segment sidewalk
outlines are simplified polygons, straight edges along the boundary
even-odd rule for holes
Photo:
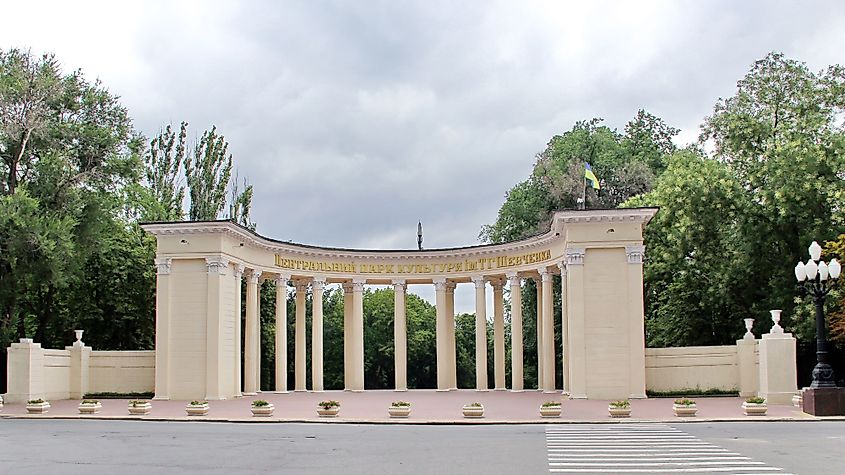
[[[657,398],[631,401],[632,417],[628,419],[610,419],[607,410],[608,400],[570,400],[558,393],[546,394],[533,390],[517,393],[502,391],[478,392],[474,390],[439,392],[432,390],[417,390],[402,392],[372,390],[358,393],[340,391],[275,393],[267,392],[254,396],[222,401],[209,401],[210,408],[208,416],[187,417],[184,410],[186,401],[152,401],[152,410],[149,416],[128,416],[126,399],[100,399],[103,409],[96,415],[80,416],[77,409],[78,400],[51,401],[52,408],[44,415],[26,415],[25,404],[7,404],[0,412],[0,418],[18,417],[29,418],[94,418],[111,419],[285,422],[452,424],[456,423],[487,424],[597,422],[681,422],[783,420],[845,420],[845,418],[818,418],[790,405],[769,405],[767,416],[744,416],[741,407],[743,397],[697,397],[698,415],[692,418],[674,417],[672,410],[673,398]],[[341,402],[340,415],[334,419],[318,418],[316,412],[317,402],[331,399]],[[387,409],[390,403],[399,400],[412,402],[411,416],[407,419],[389,419]],[[252,417],[250,410],[251,401],[264,398],[275,405],[274,417]],[[562,401],[562,417],[549,419],[539,417],[539,406],[545,401]],[[484,405],[486,416],[482,419],[464,419],[461,412],[462,405],[478,401]]]

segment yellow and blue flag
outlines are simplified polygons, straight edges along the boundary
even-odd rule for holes
[[[585,178],[589,181],[589,185],[596,190],[600,190],[599,180],[593,172],[589,163],[585,162]]]

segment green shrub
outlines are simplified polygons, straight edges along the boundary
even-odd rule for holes
[[[474,402],[469,404],[468,404],[465,406],[472,407],[483,407],[481,403],[479,402]]]
[[[131,400],[129,401],[128,402],[128,406],[134,407],[138,407],[143,406],[148,402],[144,400]]]
[[[268,401],[264,400],[256,400],[252,402],[252,406],[255,407],[266,407],[270,405],[270,403]]]
[[[394,407],[410,407],[411,405],[411,403],[406,401],[400,401],[395,401],[391,403],[391,406]]]
[[[95,399],[83,399],[81,402],[81,404],[87,404],[94,405],[99,403],[99,401]]]
[[[191,401],[189,405],[194,406],[208,405],[207,401],[201,401],[193,400],[195,401]]]
[[[695,405],[695,400],[683,398],[684,399],[675,399],[674,404],[681,406],[690,406]]]
[[[630,408],[630,401],[626,399],[624,400],[613,401],[609,403],[609,406],[616,409],[625,409]]]
[[[45,402],[43,399],[39,398],[40,399],[35,399],[29,400],[28,399],[27,404],[41,404]]]
[[[325,410],[328,410],[334,407],[340,407],[340,405],[339,401],[333,400],[330,400],[326,401],[322,401],[318,403],[318,407],[319,406]]]
[[[766,403],[766,399],[761,397],[755,397],[750,397],[745,400],[747,403],[752,404],[764,404]]]
[[[544,402],[541,407],[545,407],[543,408],[550,407],[559,407],[561,406],[561,402],[553,401],[547,401],[549,402]]]

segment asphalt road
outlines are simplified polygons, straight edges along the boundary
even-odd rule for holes
[[[0,473],[32,474],[59,473],[114,474],[187,473],[386,474],[428,474],[432,473],[489,474],[549,473],[552,450],[547,447],[547,425],[473,426],[356,425],[350,424],[257,424],[74,420],[26,420],[0,419]],[[845,422],[755,422],[751,423],[688,423],[661,426],[680,440],[699,440],[766,464],[765,470],[805,474],[845,474]],[[548,425],[549,429],[571,430],[590,439],[603,431],[628,430],[621,424]],[[665,468],[661,463],[653,464],[646,460],[642,466]],[[617,438],[598,435],[597,439],[613,439],[609,443],[619,443]],[[597,471],[603,470],[601,464],[586,463]],[[603,473],[619,473],[611,464]],[[562,444],[570,447],[588,441]],[[642,425],[644,431],[652,430],[652,426]],[[563,461],[582,460],[562,457]]]

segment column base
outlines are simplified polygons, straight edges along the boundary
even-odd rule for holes
[[[503,387],[498,387],[500,388],[494,388],[494,391],[506,391],[507,389]]]
[[[244,391],[243,396],[256,396],[257,394],[257,392],[245,392]]]
[[[167,401],[171,399],[167,396],[155,396],[151,399],[154,401]]]
[[[295,389],[294,392],[307,392],[307,389]]]
[[[845,388],[810,388],[803,391],[803,412],[817,416],[840,416],[845,415]]]
[[[479,388],[481,389],[476,389],[476,392],[489,392],[489,389],[485,388]]]
[[[511,389],[510,392],[515,393],[520,393],[525,391],[522,389]]]
[[[451,387],[453,388],[449,388],[448,391],[456,391],[459,389],[455,387]]]
[[[394,392],[406,392],[409,390],[406,388],[398,388],[394,389]]]
[[[439,392],[447,392],[451,390],[447,388],[445,389],[441,389],[439,388],[434,391]]]
[[[543,390],[543,394],[556,394],[559,393],[555,390]]]
[[[278,390],[273,392],[276,394],[287,394],[290,392],[286,390]]]

